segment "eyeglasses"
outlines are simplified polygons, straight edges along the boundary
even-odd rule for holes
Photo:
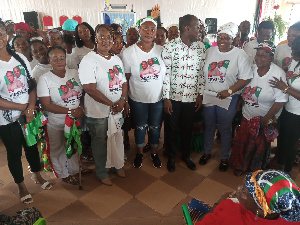
[[[217,38],[219,40],[224,40],[228,41],[232,38],[229,36],[222,36],[218,35]]]
[[[61,58],[55,57],[51,59],[51,61],[56,62],[60,61],[64,61],[67,59],[64,57],[59,57]]]

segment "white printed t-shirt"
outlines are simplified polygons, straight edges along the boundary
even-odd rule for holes
[[[40,99],[40,97],[50,97],[51,103],[65,108],[75,109],[79,107],[80,103],[80,99],[82,95],[82,88],[78,76],[77,70],[67,68],[66,73],[64,78],[61,78],[54,74],[50,71],[42,75],[39,80],[37,87],[37,95]],[[48,125],[56,129],[64,130],[65,120],[66,114],[58,114],[47,112],[48,116]]]
[[[19,61],[17,61],[12,55],[11,58],[8,62],[0,60],[0,94],[1,98],[8,100],[8,101],[23,104],[25,104],[29,102],[28,86],[27,77],[26,71]],[[0,110],[0,125],[6,125],[10,123],[14,122],[21,116],[21,111],[15,110]],[[23,54],[16,53],[21,57],[25,63],[30,74],[31,72],[31,68],[29,63],[27,59]],[[28,75],[31,77],[31,74]]]
[[[34,68],[32,72],[33,77],[36,81],[36,83],[38,83],[40,76],[50,71],[51,69],[51,65],[49,64],[44,64],[38,63]]]
[[[255,40],[253,40],[249,42],[244,46],[243,50],[246,52],[250,59],[250,61],[252,64],[256,64],[255,61],[255,56],[257,51],[258,50],[254,48],[257,48],[259,43],[258,42],[256,38]]]
[[[296,67],[298,63],[298,62],[294,60],[293,59],[286,75],[287,82],[289,86],[297,91],[300,91],[300,66]],[[286,103],[285,108],[288,112],[298,115],[300,115],[300,101],[293,97],[294,96],[289,95],[289,101]]]
[[[220,52],[217,46],[216,47],[212,47],[207,50],[206,55],[206,62],[204,68],[204,73],[206,82],[205,89],[210,91],[219,92],[230,89],[229,88],[233,85],[240,79],[245,80],[251,79],[253,77],[253,73],[249,59],[247,55],[244,51],[240,49],[235,47],[228,52]],[[241,93],[239,91],[234,94]]]
[[[72,57],[75,61],[78,66],[85,55],[86,56],[89,52],[93,51],[93,49],[88,48],[84,46],[80,48],[78,47],[73,48],[72,51],[71,55]]]
[[[280,45],[277,47],[276,48],[274,56],[274,60],[275,64],[286,71],[287,71],[288,68],[292,60],[292,55],[291,57],[292,52],[291,47],[288,46],[288,43],[286,43],[281,45]]]
[[[133,100],[137,102],[148,103],[155,103],[161,100],[162,96],[163,81],[166,70],[164,62],[162,61],[161,54],[162,47],[155,44],[149,53],[143,51],[135,44],[124,50],[123,54],[123,58],[125,73],[131,73],[131,76],[129,80],[129,97]]]
[[[79,78],[82,85],[87,84],[96,83],[96,89],[106,96],[107,98],[113,102],[118,102],[122,94],[122,86],[126,81],[126,79],[122,62],[118,56],[113,56],[108,60],[93,51],[85,56],[82,60],[79,67]],[[85,109],[87,117],[96,118],[105,118],[109,116],[110,110],[109,106],[96,101],[90,96],[86,92],[85,97]]]
[[[264,76],[260,77],[257,72],[258,67],[255,65],[253,66],[254,76],[250,83],[242,90],[241,96],[245,103],[242,110],[243,115],[248,121],[252,118],[260,116],[260,117],[264,117],[268,112],[272,106],[276,102],[287,102],[288,96],[278,89],[273,87],[269,84],[269,80],[273,80],[273,76],[280,80],[281,77],[284,82],[286,82],[285,73],[283,70],[273,63],[271,63],[270,69]],[[282,110],[282,108],[276,115],[277,119],[278,118]]]

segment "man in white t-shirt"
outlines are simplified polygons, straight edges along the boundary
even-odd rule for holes
[[[249,56],[250,60],[253,64],[255,64],[255,60],[254,60],[256,53],[256,49],[254,49],[258,47],[258,44],[266,40],[267,41],[268,41],[272,38],[272,34],[274,30],[274,25],[272,21],[262,21],[259,25],[258,30],[258,34],[257,39],[251,41],[246,44],[243,49],[247,54]]]
[[[166,74],[164,79],[163,90],[164,108],[165,112],[168,116],[166,120],[165,126],[168,126],[167,140],[168,144],[168,160],[167,167],[170,172],[175,171],[175,158],[178,145],[178,131],[181,130],[181,145],[179,148],[182,152],[182,159],[190,170],[196,170],[196,166],[190,157],[191,147],[192,128],[195,112],[199,110],[202,104],[202,93],[203,95],[205,81],[203,75],[203,70],[205,55],[205,47],[203,43],[199,41],[201,36],[203,27],[196,16],[190,15],[185,15],[179,19],[179,23],[180,37],[166,43],[163,47],[162,56],[167,69]]]

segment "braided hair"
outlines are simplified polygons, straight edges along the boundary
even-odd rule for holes
[[[34,81],[30,75],[30,73],[27,67],[25,62],[24,61],[20,56],[20,55],[16,53],[16,52],[12,50],[9,44],[10,43],[7,43],[6,48],[6,50],[8,53],[10,55],[20,63],[24,68],[26,72],[26,76],[27,82],[29,88],[28,89],[28,93],[35,89],[36,85],[35,81]],[[6,27],[3,21],[0,21],[0,26],[2,26],[5,30],[6,32]]]

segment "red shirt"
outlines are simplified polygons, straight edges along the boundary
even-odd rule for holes
[[[241,204],[235,203],[232,200],[228,199],[223,201],[214,209],[213,213],[210,213],[205,216],[202,221],[197,222],[196,225],[293,225],[300,224],[300,222],[298,223],[290,222],[286,221],[280,217],[276,220],[269,220],[258,217],[257,221],[255,219],[256,215],[244,208]]]

